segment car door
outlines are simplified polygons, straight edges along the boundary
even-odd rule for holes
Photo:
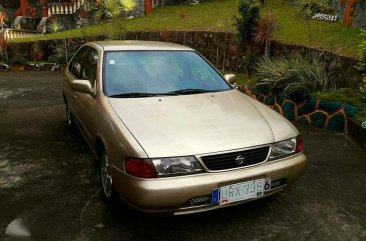
[[[84,67],[84,61],[85,57],[89,50],[89,47],[85,46],[86,47],[83,47],[78,51],[70,62],[64,76],[64,92],[66,100],[68,107],[73,115],[74,119],[79,126],[79,114],[76,110],[76,106],[78,94],[74,92],[71,88],[71,83],[76,79],[81,79],[81,74]]]
[[[87,141],[91,142],[95,134],[94,135],[95,128],[93,128],[96,116],[96,102],[95,98],[97,91],[97,84],[98,60],[99,58],[97,50],[93,48],[88,46],[88,50],[83,57],[79,79],[85,80],[89,81],[94,90],[94,94],[90,95],[85,93],[75,93],[76,95],[75,110],[78,114],[78,119],[84,135]]]

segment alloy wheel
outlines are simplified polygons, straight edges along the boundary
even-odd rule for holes
[[[103,189],[105,195],[107,199],[110,199],[112,195],[112,176],[110,175],[109,168],[108,157],[106,153],[104,152],[101,157],[100,164],[100,176]]]
[[[66,118],[68,126],[72,126],[73,124],[73,118],[71,113],[68,107],[68,105],[66,105]]]

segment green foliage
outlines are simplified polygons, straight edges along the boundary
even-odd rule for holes
[[[293,83],[288,85],[284,94],[285,97],[294,101],[297,103],[299,103],[306,99],[308,99],[310,96],[310,91],[307,85],[305,85],[302,83]]]
[[[136,7],[136,4],[134,0],[103,0],[96,14],[97,18],[98,18],[102,20],[114,20],[121,17],[127,17],[126,15]]]
[[[363,40],[359,46],[359,54],[361,63],[359,67],[360,67],[360,70],[366,73],[366,37],[366,30],[363,30],[361,33],[361,37],[363,37]]]
[[[49,31],[54,33],[58,32],[63,29],[64,29],[64,28],[63,24],[56,19],[54,19],[49,23],[48,28]]]
[[[50,55],[47,60],[48,62],[53,63],[57,63],[64,62],[64,58],[65,59],[63,56],[61,60],[60,57],[56,54],[52,54],[54,55]]]
[[[359,89],[360,90],[360,94],[362,95],[365,100],[366,100],[366,77],[364,77],[362,84]]]
[[[239,33],[239,39],[241,43],[245,43],[251,40],[253,36],[254,29],[257,25],[260,17],[260,4],[258,1],[252,0],[238,0],[237,6],[238,12],[238,14],[234,17],[235,21],[235,25]]]
[[[301,11],[306,17],[310,17],[317,13],[330,13],[334,11],[330,5],[330,1],[328,0],[296,0],[296,4],[300,7]]]
[[[26,58],[25,58],[21,56],[16,56],[12,58],[6,63],[9,65],[25,65],[27,62]]]
[[[127,17],[129,12],[133,10],[136,6],[135,0],[103,0],[99,8],[96,13],[96,17],[100,20],[110,22],[111,26],[111,32],[109,36],[110,39],[119,39],[126,29],[126,22],[125,18]]]
[[[316,56],[310,59],[305,58],[299,55],[295,55],[295,56],[288,58],[281,57],[276,59],[264,58],[260,59],[256,67],[257,74],[262,78],[261,82],[267,83],[271,85],[274,92],[284,92],[284,94],[288,96],[297,94],[295,93],[300,91],[304,95],[309,92],[306,90],[325,90],[328,88],[329,80],[329,74],[324,63]]]
[[[265,50],[265,57],[269,57],[270,50],[271,40],[273,36],[273,32],[279,29],[279,24],[277,19],[275,16],[266,14],[265,16],[260,19],[256,28],[255,29],[255,33],[254,40],[259,43],[263,46],[264,44]]]
[[[257,53],[253,52],[249,52],[245,57],[244,55],[242,62],[242,66],[243,70],[249,74],[252,74],[254,71],[256,64],[258,60],[258,56]]]
[[[53,46],[53,52],[48,58],[48,62],[60,64],[67,64],[67,63],[73,56],[76,52],[85,42],[84,40],[78,41],[80,40],[67,39],[69,40],[64,39],[63,44],[58,44]]]

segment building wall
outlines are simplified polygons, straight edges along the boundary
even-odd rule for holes
[[[361,28],[366,28],[366,0],[332,0],[332,4],[333,6],[336,11],[337,16],[342,19],[345,19],[348,11],[346,11],[348,6],[349,7],[354,9],[351,12],[351,21],[352,25]]]
[[[130,15],[136,17],[140,16],[144,16],[145,14],[145,0],[136,0],[136,5],[137,5],[135,10],[132,11]]]
[[[65,29],[71,29],[76,28],[80,21],[79,17],[79,13],[67,15],[55,15],[59,20],[64,25]],[[9,21],[7,21],[7,25],[10,27],[15,19],[15,13],[20,6],[19,4],[16,4],[19,0],[0,0],[0,4],[6,2],[9,4],[3,4],[6,8],[7,14],[8,12]],[[131,12],[129,16],[134,16],[136,17],[145,15],[145,0],[136,0],[136,5],[137,3],[136,9]],[[37,13],[36,17],[39,21],[42,17],[42,7],[39,2],[39,0],[28,0],[30,6],[36,7]],[[89,19],[87,23],[93,24],[98,23],[93,19]],[[58,3],[59,1],[50,0],[48,3]],[[17,1],[10,5],[7,1]],[[70,2],[70,0],[62,0],[59,2]],[[31,16],[27,11],[27,17],[31,17]],[[93,12],[92,16],[94,17],[95,15]],[[86,22],[82,19],[81,19],[84,23]]]

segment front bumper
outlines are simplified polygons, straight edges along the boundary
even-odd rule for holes
[[[193,206],[186,203],[190,200],[199,197],[210,196],[213,189],[233,184],[261,178],[271,178],[272,181],[281,180],[286,180],[285,184],[275,188],[265,194],[263,197],[273,194],[284,189],[287,185],[292,183],[303,174],[306,164],[306,156],[302,153],[297,155],[251,167],[241,169],[210,173],[205,173],[185,176],[150,179],[135,178],[124,173],[117,169],[112,168],[112,173],[114,186],[123,201],[141,211],[149,213],[165,213],[182,214],[191,213],[215,209],[234,205],[250,201],[251,200],[225,205],[213,205],[209,204]]]

